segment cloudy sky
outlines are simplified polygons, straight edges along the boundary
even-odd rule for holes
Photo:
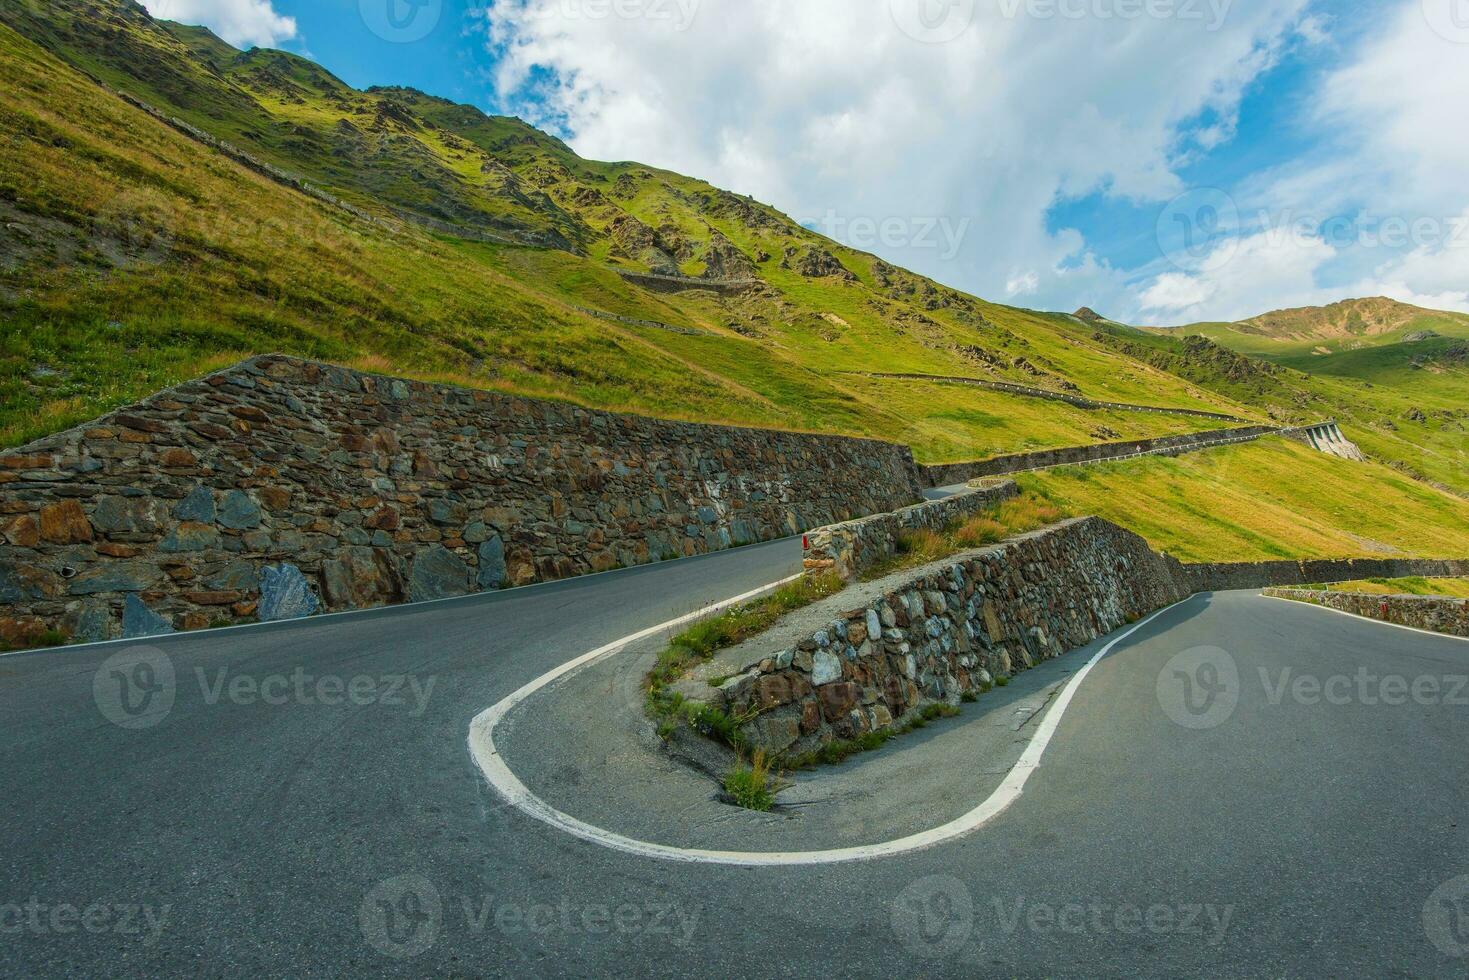
[[[1381,293],[1432,307],[1469,310],[1469,195],[1462,172],[1469,146],[1469,0],[479,0],[145,0],[153,14],[208,25],[234,44],[276,46],[310,55],[353,84],[402,83],[531,121],[564,137],[585,157],[641,161],[700,177],[775,205],[811,227],[989,299],[1048,310],[1088,305],[1118,319],[1154,325],[1241,318],[1272,309]]]

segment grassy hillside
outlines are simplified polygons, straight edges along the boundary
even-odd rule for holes
[[[1315,452],[1302,444],[1276,438],[1180,457],[1069,467],[1021,477],[1022,486],[1046,496],[1073,513],[1097,514],[1137,531],[1159,548],[1185,561],[1249,560],[1383,556],[1469,558],[1469,502],[1441,492],[1377,464],[1352,463]]]
[[[0,366],[0,445],[16,445],[253,353],[283,351],[388,372],[667,417],[862,435],[909,443],[922,461],[953,461],[1031,449],[1196,431],[1219,423],[1182,415],[1092,411],[968,387],[869,378],[866,372],[907,372],[1009,381],[1111,401],[1227,413],[1248,420],[1311,421],[1335,414],[1365,449],[1405,470],[1469,492],[1469,459],[1452,348],[1435,345],[1431,366],[1384,365],[1375,381],[1356,369],[1337,376],[1244,356],[1210,340],[1149,333],[1093,317],[1036,313],[973,298],[818,236],[767,206],[690,178],[634,163],[591,162],[523,123],[405,89],[354,90],[309,61],[281,52],[235,50],[206,31],[153,20],[131,0],[58,0],[45,4],[0,4]],[[1460,503],[1380,467],[1352,468],[1294,451],[1311,478],[1237,485],[1237,510],[1252,493],[1272,507],[1314,507],[1319,478],[1344,499],[1397,501],[1407,487],[1427,496],[1405,509],[1385,511],[1369,540],[1416,548],[1440,529],[1447,548],[1469,523]],[[1213,483],[1186,469],[1169,492],[1173,517],[1198,526],[1200,548],[1350,548],[1351,535],[1323,530],[1317,539],[1266,524],[1229,538],[1212,531]],[[688,277],[698,288],[654,292],[621,273]],[[1113,496],[1146,499],[1122,482]],[[135,100],[180,123],[163,122]]]
[[[1398,470],[1461,494],[1469,493],[1469,315],[1431,311],[1381,298],[1346,301],[1327,307],[1281,311],[1234,324],[1196,324],[1177,328],[1140,330],[1108,324],[1097,332],[1119,349],[1152,363],[1177,365],[1175,371],[1222,395],[1251,402],[1279,419],[1334,417],[1365,451]]]
[[[8,325],[0,352],[0,441],[13,445],[251,352],[278,350],[611,408],[670,416],[868,435],[907,441],[935,460],[982,456],[1020,445],[1060,445],[1111,432],[1138,437],[1193,430],[1206,424],[1183,416],[1103,415],[978,391],[892,390],[853,373],[876,370],[963,374],[1081,389],[1096,398],[1254,414],[1179,378],[1063,338],[1056,318],[989,304],[942,287],[816,236],[764,206],[685,177],[636,165],[591,163],[529,126],[405,90],[353,91],[310,62],[278,52],[238,52],[202,31],[155,21],[126,0],[69,0],[54,5],[0,5],[0,42],[0,126],[15,137],[0,146],[0,312]],[[129,92],[381,219],[367,222],[267,179],[124,102],[87,75]],[[758,280],[756,289],[728,298],[703,289],[666,296],[628,284],[614,269]],[[595,318],[581,307],[708,332],[696,337]]]

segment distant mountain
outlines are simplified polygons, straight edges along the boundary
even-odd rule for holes
[[[1350,299],[1322,307],[1306,307],[1274,311],[1234,324],[1238,330],[1284,340],[1338,340],[1350,337],[1378,337],[1398,332],[1426,320],[1460,319],[1460,315],[1430,310],[1383,297]]]
[[[1214,325],[1177,332],[1140,331],[1084,308],[1069,316],[987,302],[816,234],[770,206],[694,178],[634,162],[594,162],[525,123],[405,88],[354,89],[311,60],[274,50],[237,50],[206,30],[157,19],[132,0],[0,1],[0,445],[18,445],[251,354],[280,351],[391,373],[657,416],[859,435],[908,443],[925,462],[974,459],[1005,452],[1194,431],[1217,423],[1184,414],[1089,409],[939,379],[974,378],[1084,395],[1096,401],[1220,413],[1251,421],[1306,422],[1336,415],[1367,452],[1411,475],[1469,492],[1465,371],[1450,346],[1331,372],[1281,363],[1279,354],[1392,337],[1391,327],[1469,332],[1469,317],[1396,315],[1374,306],[1357,315]],[[1334,469],[1368,499],[1382,471]],[[1342,331],[1338,340],[1279,341],[1269,332]],[[1181,499],[1205,514],[1216,491],[1198,486]]]

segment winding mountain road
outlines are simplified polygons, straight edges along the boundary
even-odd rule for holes
[[[1076,689],[1021,797],[978,831],[897,856],[833,865],[754,868],[670,861],[625,853],[572,836],[511,806],[486,783],[465,741],[476,716],[545,673],[600,646],[799,571],[799,542],[783,542],[487,596],[275,625],[0,657],[0,786],[9,832],[0,863],[0,976],[1006,975],[1011,976],[1463,975],[1469,943],[1469,740],[1469,645],[1240,592],[1196,597],[1163,613],[1114,645]],[[1045,664],[947,720],[834,770],[802,775],[783,811],[761,816],[718,804],[713,784],[663,758],[636,719],[637,679],[657,645],[654,637],[550,685],[511,710],[496,749],[532,793],[596,826],[674,846],[774,851],[869,845],[934,826],[977,805],[1003,781],[1072,678],[1108,641]]]

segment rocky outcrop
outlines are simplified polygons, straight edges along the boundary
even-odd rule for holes
[[[1308,603],[1390,623],[1454,636],[1469,637],[1469,600],[1435,596],[1395,595],[1375,595],[1356,593],[1291,589],[1269,589],[1264,593],[1273,597]]]
[[[755,278],[756,273],[755,264],[726,237],[716,230],[711,230],[711,237],[704,253],[706,268],[702,278],[723,280]]]
[[[622,256],[644,264],[655,274],[666,275],[679,275],[677,264],[653,229],[631,215],[621,214],[614,219],[607,230],[613,244],[613,254]]]
[[[807,247],[794,252],[788,249],[786,258],[781,267],[792,269],[804,277],[811,278],[833,277],[849,281],[857,281],[857,276],[846,269],[838,259],[827,250],[815,247]]]
[[[452,596],[707,552],[905,506],[918,497],[916,468],[906,447],[864,440],[675,422],[586,410],[575,406],[378,376],[286,357],[266,355],[167,391],[91,423],[0,455],[0,641],[21,646],[50,630],[89,640],[356,608]]]

